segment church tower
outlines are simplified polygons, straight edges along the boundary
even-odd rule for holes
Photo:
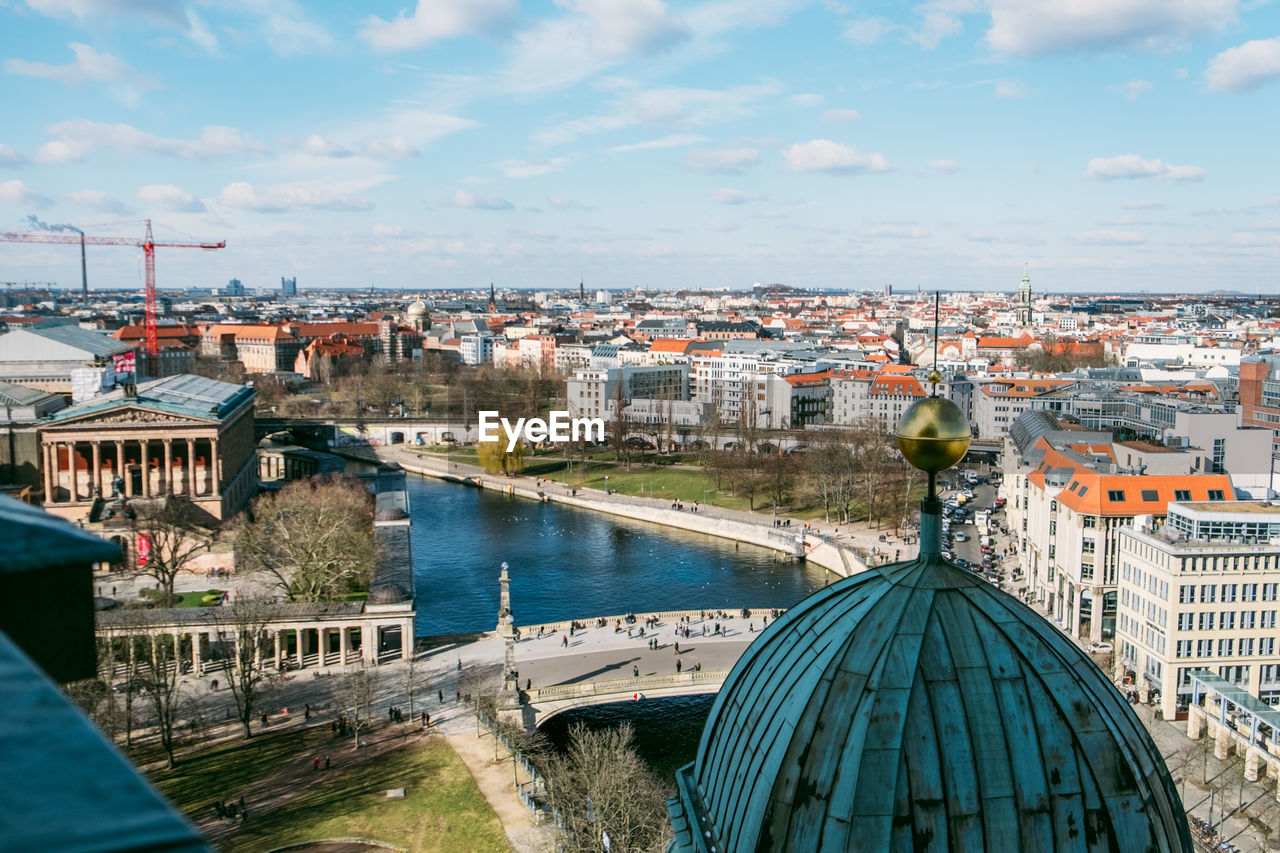
[[[1017,325],[1025,329],[1031,328],[1032,322],[1031,297],[1031,287],[1028,268],[1024,262],[1024,275],[1018,288],[1017,311]]]
[[[488,312],[492,314],[497,312],[496,299],[496,294],[494,285],[491,281],[491,288],[488,308]]]

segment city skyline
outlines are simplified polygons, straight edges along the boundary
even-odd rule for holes
[[[942,0],[904,10],[884,4],[566,0],[552,5],[479,0],[315,10],[287,2],[242,7],[115,0],[29,0],[0,8],[4,33],[0,81],[14,117],[0,133],[0,231],[25,231],[29,215],[99,234],[142,236],[141,218],[154,219],[157,239],[228,240],[219,253],[157,252],[159,287],[218,287],[234,276],[251,288],[279,287],[280,275],[298,276],[301,289],[374,286],[385,289],[506,288],[732,288],[777,282],[804,288],[1010,290],[1029,260],[1036,292],[1278,292],[1274,263],[1280,252],[1280,197],[1270,145],[1280,70],[1280,17],[1268,5],[1224,0],[1054,3]],[[0,278],[45,280],[78,287],[79,265],[72,247],[7,243],[0,247]],[[90,288],[141,287],[139,252],[94,247],[89,257]]]

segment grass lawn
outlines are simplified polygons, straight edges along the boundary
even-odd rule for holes
[[[223,591],[215,589],[201,591],[196,591],[178,594],[174,607],[195,607],[210,606],[220,602]],[[205,596],[217,596],[207,601],[203,600]]]
[[[260,851],[310,840],[337,837],[368,837],[417,851],[508,851],[506,834],[466,768],[444,739],[408,739],[404,745],[349,768],[342,763],[352,753],[348,746],[335,749],[327,730],[321,728],[254,737],[252,741],[216,747],[183,759],[176,771],[153,773],[153,781],[184,813],[207,820],[214,798],[236,796],[243,790],[266,783],[268,790],[295,793],[270,812],[251,806],[250,820],[221,842],[221,849]],[[334,770],[316,773],[309,770],[306,758],[314,752],[334,755]],[[273,786],[269,777],[293,766],[302,770]],[[406,787],[405,799],[386,799],[386,789]],[[246,797],[252,805],[263,793]]]

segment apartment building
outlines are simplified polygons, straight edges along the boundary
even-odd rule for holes
[[[1029,598],[1072,637],[1095,642],[1113,635],[1117,596],[1118,540],[1122,530],[1132,525],[1136,516],[1162,518],[1169,504],[1176,501],[1221,502],[1235,498],[1230,477],[1224,474],[1144,473],[1144,464],[1124,468],[1116,463],[1116,445],[1083,443],[1053,446],[1042,436],[1035,444],[1040,459],[1027,473],[1015,473],[1011,492],[1022,504],[1010,519],[1019,537],[1019,559],[1027,578]],[[1190,457],[1180,453],[1181,462],[1162,453],[1161,471],[1173,471],[1176,465],[1189,472]],[[1142,451],[1127,444],[1124,452]]]
[[[1280,507],[1266,502],[1171,502],[1163,525],[1145,519],[1119,533],[1117,544],[1119,566],[1116,641],[1117,671],[1139,688],[1142,698],[1157,697],[1166,720],[1185,712],[1192,697],[1190,671],[1202,668],[1239,686],[1263,702],[1280,705],[1280,654],[1277,650],[1277,612],[1280,608]]]
[[[1002,439],[1007,436],[1011,425],[1024,412],[1035,408],[1034,400],[1040,396],[1054,392],[1072,385],[1074,381],[1067,379],[1028,378],[1024,379],[1000,379],[981,384],[973,395],[972,410],[972,422],[976,428],[978,437],[986,439]]]
[[[625,408],[641,400],[681,402],[690,399],[689,365],[629,365],[607,369],[585,369],[576,371],[566,383],[566,398],[569,411],[573,417],[599,417],[612,421],[616,416],[618,398],[622,399]],[[681,417],[698,417],[698,412],[681,409]]]

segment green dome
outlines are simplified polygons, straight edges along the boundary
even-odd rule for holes
[[[675,853],[757,851],[1192,851],[1185,813],[1158,749],[1119,693],[1081,650],[1037,613],[970,573],[934,555],[873,569],[836,583],[808,597],[767,628],[738,661],[715,701],[694,762],[680,770],[671,809]]]

